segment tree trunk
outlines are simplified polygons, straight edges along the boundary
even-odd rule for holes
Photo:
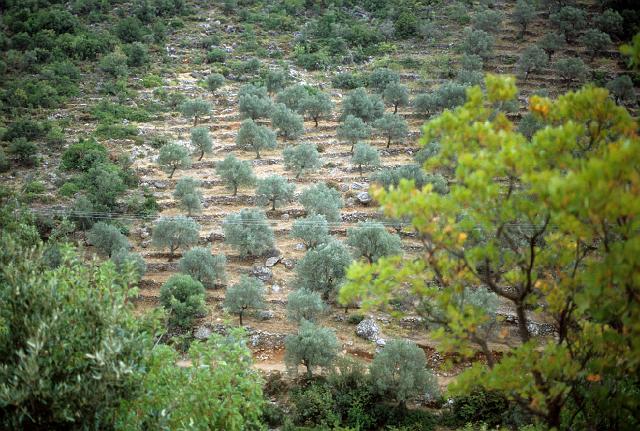
[[[198,160],[199,161],[201,161],[204,155],[204,149],[203,151],[202,149],[201,154]]]
[[[240,326],[243,326],[243,311],[240,311],[239,314],[239,320]]]
[[[256,151],[256,159],[261,159],[260,153],[258,148]]]
[[[387,143],[386,148],[389,148],[390,146],[391,141],[391,137],[389,135]]]
[[[314,118],[315,124],[316,129],[318,126],[318,117],[316,117]]]
[[[194,127],[197,126],[198,120],[198,116],[196,116],[198,115],[194,116],[194,123],[193,125]]]
[[[175,248],[174,247],[170,247],[169,262],[172,262],[175,256],[174,255]]]
[[[359,169],[360,177],[364,176],[363,175],[362,165],[359,165]]]
[[[398,104],[396,102],[394,105],[394,114],[397,113],[398,108]]]
[[[177,168],[178,167],[174,165],[172,168],[172,170],[169,176],[169,179],[171,179]]]
[[[516,304],[516,311],[518,319],[518,324],[519,334],[522,341],[524,344],[530,340],[530,335],[529,330],[527,326],[527,319],[525,311],[524,305],[520,300]]]
[[[233,190],[233,196],[236,196],[237,194],[238,186],[239,185],[235,184],[232,186],[234,187]]]
[[[352,141],[352,144],[350,148],[350,153],[353,154],[354,145],[355,145]]]
[[[276,199],[273,199],[272,202],[272,211],[275,211],[276,209]]]
[[[306,368],[306,374],[308,379],[311,379],[312,377],[312,373],[309,363],[308,365],[308,361],[304,360],[303,362],[303,366],[304,364]]]

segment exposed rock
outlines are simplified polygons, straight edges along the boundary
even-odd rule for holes
[[[356,334],[360,337],[368,340],[373,341],[377,340],[380,331],[378,326],[374,320],[369,318],[361,321],[356,327]]]
[[[251,273],[253,276],[264,282],[268,282],[272,277],[272,273],[271,269],[264,266],[258,266],[252,268]]]
[[[142,249],[143,248],[147,248],[151,243],[151,240],[145,240],[147,241],[142,241],[140,245]]]
[[[354,190],[362,190],[366,188],[366,185],[364,184],[355,182],[351,184],[351,189]]]
[[[378,348],[379,347],[384,347],[386,344],[386,340],[382,338],[378,338],[375,342]]]
[[[280,292],[282,288],[279,285],[275,284],[271,286],[271,292],[274,293],[278,293]]]
[[[289,220],[290,216],[288,213],[284,213],[283,215],[282,213],[281,219],[285,221]]]
[[[356,203],[354,199],[350,197],[345,200],[345,206],[347,207],[351,207],[355,206],[355,202]]]
[[[296,260],[292,259],[282,259],[281,261],[285,267],[286,269],[290,270],[295,268]]]
[[[371,198],[368,192],[364,191],[363,192],[359,192],[356,196],[357,199],[360,203],[365,205],[371,202],[372,199]]]
[[[272,267],[277,264],[280,260],[281,258],[278,256],[274,257],[271,257],[266,260],[265,265],[267,267]]]
[[[349,185],[345,183],[341,183],[339,186],[340,191],[343,192],[347,192],[349,189]]]
[[[256,317],[260,320],[264,321],[265,320],[269,320],[274,318],[274,312],[270,310],[259,310],[256,315]]]
[[[401,318],[399,322],[399,325],[404,328],[414,329],[418,329],[423,328],[425,324],[424,323],[422,317],[406,316],[402,318]]]
[[[212,334],[212,330],[208,327],[204,325],[200,326],[195,330],[193,335],[195,339],[201,340],[205,340],[209,338]]]
[[[297,243],[294,248],[295,248],[296,251],[304,251],[306,249],[305,245],[301,243]]]
[[[153,184],[155,188],[160,189],[166,189],[167,187],[167,186],[166,182],[162,181],[155,181]]]

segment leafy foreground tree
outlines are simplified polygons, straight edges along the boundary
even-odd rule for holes
[[[200,154],[198,158],[199,162],[203,158],[205,153],[209,155],[212,151],[212,141],[207,127],[196,127],[191,130],[191,142],[194,147]]]
[[[363,221],[365,222],[360,222],[353,228],[347,229],[347,244],[356,250],[355,257],[363,257],[370,263],[377,261],[380,257],[398,254],[401,253],[401,243],[399,235],[390,234],[380,222]]]
[[[342,197],[339,191],[329,187],[324,183],[319,183],[305,189],[302,193],[299,199],[305,210],[310,215],[314,215],[318,214],[326,217],[327,221],[332,222],[336,222],[340,221],[340,210],[343,205]]]
[[[424,257],[405,261],[396,257],[380,259],[375,265],[354,264],[349,272],[349,281],[342,293],[342,299],[351,300],[362,295],[365,307],[387,302],[395,293],[395,286],[404,285],[424,303],[435,304],[446,313],[447,326],[432,334],[443,342],[441,349],[471,355],[475,349],[477,332],[473,330],[491,317],[482,307],[467,307],[463,314],[453,305],[464,286],[483,285],[509,305],[518,319],[518,343],[500,359],[487,352],[487,365],[477,362],[448,388],[455,394],[463,394],[473,387],[499,392],[514,401],[549,428],[572,429],[590,427],[610,429],[636,429],[639,425],[639,376],[640,287],[636,276],[640,263],[639,209],[640,201],[640,157],[637,124],[625,109],[616,105],[606,90],[588,86],[555,99],[532,96],[529,109],[546,125],[527,140],[495,106],[517,96],[514,79],[489,75],[486,80],[486,97],[478,86],[469,90],[469,101],[461,108],[428,122],[422,143],[438,141],[442,149],[425,166],[443,168],[455,173],[450,194],[440,195],[402,183],[397,191],[376,191],[375,196],[390,217],[409,217],[418,236],[426,238]],[[554,323],[555,337],[535,338],[528,307],[546,316],[545,321]]]
[[[435,399],[439,393],[437,382],[434,375],[426,368],[426,359],[424,351],[414,343],[407,340],[396,339],[388,342],[380,353],[376,355],[370,366],[371,381],[378,392],[382,395],[397,400],[400,407],[404,409],[408,400],[418,395],[427,395],[428,398]]]
[[[116,226],[103,222],[96,222],[87,235],[88,242],[95,247],[102,254],[110,258],[113,254],[122,249],[129,250],[131,246],[128,240]]]
[[[188,152],[186,148],[176,143],[169,143],[161,147],[157,161],[161,169],[169,174],[169,178],[171,178],[177,169],[188,169],[191,165],[191,160]]]
[[[325,300],[333,297],[344,280],[347,268],[352,261],[352,259],[346,247],[340,242],[336,240],[332,240],[328,242],[308,251],[305,255],[297,264],[295,269],[296,273],[295,285],[299,288],[319,292]]]
[[[318,367],[326,368],[331,366],[337,356],[339,347],[337,339],[334,332],[330,329],[317,326],[311,322],[306,321],[302,321],[297,335],[288,335],[285,340],[285,363],[292,374],[297,374],[299,364],[305,365],[307,378],[311,378],[313,368]]]
[[[98,264],[83,261],[72,249],[63,248],[63,265],[51,270],[42,257],[43,246],[37,241],[31,241],[28,231],[34,227],[20,221],[16,233],[3,222],[0,238],[3,245],[0,249],[0,381],[0,427],[4,429],[87,429],[99,424],[109,424],[120,403],[140,395],[139,378],[145,357],[151,349],[153,329],[146,320],[134,317],[132,307],[128,305],[130,276],[119,274],[112,263]]]
[[[198,242],[200,226],[192,219],[184,216],[176,216],[174,217],[162,217],[156,224],[153,229],[152,238],[152,244],[157,248],[163,249],[168,248],[170,253],[169,257],[169,261],[173,260],[175,251],[181,248],[185,248],[194,245]]]
[[[173,196],[178,202],[180,208],[186,211],[188,216],[190,216],[194,213],[198,213],[202,211],[202,193],[198,188],[200,185],[200,181],[190,177],[184,177],[177,181]]]
[[[190,327],[194,319],[205,312],[205,293],[204,286],[200,282],[185,274],[175,274],[168,279],[163,285],[160,290],[160,301],[163,306],[169,313],[169,324],[184,328]]]
[[[284,177],[277,175],[272,175],[264,179],[258,181],[258,185],[256,191],[257,200],[260,205],[271,204],[272,211],[276,211],[276,205],[282,205],[292,200],[295,188],[295,184],[289,184]]]
[[[185,253],[178,263],[179,271],[182,273],[190,276],[201,283],[207,288],[213,288],[217,282],[224,282],[226,279],[225,271],[226,259],[225,254],[213,255],[210,249],[203,247],[194,247]]]
[[[243,150],[251,150],[256,152],[256,159],[260,159],[260,151],[264,149],[271,149],[275,148],[277,144],[276,140],[276,136],[274,132],[266,127],[257,125],[253,120],[247,119],[242,122],[236,140],[236,145]]]
[[[364,143],[357,143],[354,147],[353,155],[351,159],[351,164],[358,166],[358,170],[361,177],[363,174],[363,167],[371,168],[378,166],[380,161],[378,152],[375,148],[368,144]]]
[[[326,218],[324,215],[311,215],[304,218],[298,219],[294,221],[290,235],[291,237],[300,239],[307,249],[315,248],[319,245],[327,242],[330,238],[328,226]]]
[[[296,179],[300,177],[303,173],[312,172],[318,170],[322,165],[316,145],[312,143],[304,143],[291,147],[286,147],[283,152],[283,159],[286,170],[294,171],[296,175]]]
[[[227,156],[224,160],[216,164],[216,174],[220,176],[225,182],[227,188],[233,192],[233,196],[237,195],[238,188],[242,186],[253,186],[256,182],[256,178],[253,172],[251,165],[248,161],[244,161],[237,159],[233,154]]]
[[[241,257],[256,256],[260,256],[274,248],[274,236],[273,231],[268,224],[264,211],[255,209],[242,209],[239,213],[231,214],[226,217],[223,222],[223,229],[225,237],[225,243],[235,247]]]
[[[238,314],[240,326],[243,326],[243,314],[248,309],[260,309],[264,307],[264,300],[265,292],[263,283],[256,278],[243,275],[239,282],[228,288],[225,295],[224,306],[228,311],[234,314]]]
[[[205,100],[201,99],[195,99],[193,100],[188,100],[181,104],[179,109],[184,117],[194,119],[193,127],[198,126],[198,120],[202,117],[211,114],[211,104]]]
[[[287,316],[289,320],[299,323],[304,320],[309,321],[315,321],[316,317],[322,313],[325,307],[324,303],[319,293],[303,289],[297,289],[290,293],[287,298]]]
[[[243,330],[233,329],[226,338],[214,333],[205,343],[193,342],[188,352],[189,366],[176,365],[181,355],[167,345],[159,345],[151,351],[146,366],[146,373],[136,384],[145,389],[144,393],[134,400],[122,403],[116,423],[117,430],[178,429],[211,430],[215,429],[236,431],[260,428],[264,399],[262,393],[262,381],[258,373],[251,368],[252,352],[240,342],[246,335]]]

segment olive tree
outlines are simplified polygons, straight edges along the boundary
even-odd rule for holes
[[[377,68],[370,74],[367,80],[367,86],[371,88],[378,93],[382,93],[387,86],[392,83],[399,83],[400,77],[397,72],[391,70],[387,68]]]
[[[438,107],[444,109],[452,109],[465,103],[466,99],[466,86],[459,83],[451,82],[445,82],[436,89],[436,95]]]
[[[103,222],[96,222],[87,235],[87,241],[97,249],[102,254],[108,257],[112,257],[113,254],[122,249],[129,250],[131,246],[128,240],[116,226]]]
[[[125,248],[121,248],[112,254],[111,259],[119,273],[124,274],[127,270],[132,270],[131,276],[134,277],[134,281],[139,281],[144,275],[146,273],[147,267],[145,260],[139,253],[134,253]]]
[[[287,140],[291,140],[296,139],[303,135],[304,131],[304,124],[303,117],[292,110],[282,103],[277,103],[272,107],[270,116],[272,127],[276,129],[278,134]]]
[[[377,95],[369,95],[364,88],[356,88],[348,93],[342,103],[342,107],[341,120],[344,120],[348,115],[352,115],[361,119],[365,122],[371,122],[380,117],[384,112],[384,105],[382,99]]]
[[[226,279],[225,269],[226,261],[224,254],[213,255],[210,249],[203,247],[194,247],[184,253],[182,257],[178,262],[179,271],[190,276],[201,283],[207,288],[213,288],[219,282],[224,282]]]
[[[370,366],[371,381],[379,394],[396,400],[400,407],[404,407],[407,401],[413,397],[426,394],[435,399],[439,392],[436,378],[426,367],[426,359],[424,351],[410,340],[395,339],[388,342],[379,354],[375,356]]]
[[[304,113],[303,112],[303,108],[305,99],[309,96],[309,90],[305,86],[299,85],[292,85],[285,88],[278,93],[276,97],[276,102],[279,104],[284,104],[287,108],[300,114]]]
[[[285,87],[287,82],[289,78],[288,72],[284,70],[277,70],[273,71],[268,71],[265,78],[265,82],[266,88],[269,94],[277,93]]]
[[[489,58],[492,54],[494,43],[494,38],[488,33],[486,31],[473,29],[466,27],[463,32],[463,41],[461,46],[463,53],[477,55],[484,59]]]
[[[385,113],[382,118],[380,118],[373,123],[373,126],[379,134],[387,138],[387,143],[386,147],[389,148],[392,140],[401,141],[408,136],[409,130],[407,121],[401,116],[397,114]]]
[[[256,183],[256,178],[253,172],[251,164],[247,161],[239,160],[232,153],[223,160],[216,164],[216,174],[220,176],[225,182],[226,187],[233,192],[233,196],[236,196],[238,188],[244,186],[252,186]]]
[[[276,205],[282,205],[292,200],[295,188],[295,184],[289,184],[285,178],[279,175],[272,175],[267,178],[258,180],[258,183],[256,191],[257,200],[260,205],[271,204],[271,208],[274,212],[276,209]]]
[[[312,143],[304,143],[291,147],[286,147],[283,152],[283,157],[285,169],[293,171],[296,174],[295,179],[299,178],[303,173],[315,171],[321,167],[322,163],[316,145]]]
[[[602,31],[607,33],[613,36],[619,36],[623,33],[624,29],[624,18],[619,12],[612,9],[606,9],[603,13],[595,18],[597,28]]]
[[[252,119],[247,119],[242,122],[236,140],[236,145],[243,150],[255,151],[256,155],[256,159],[260,159],[260,151],[264,149],[272,149],[276,147],[277,143],[275,133],[267,127],[257,125]]]
[[[153,229],[152,238],[152,244],[157,248],[161,249],[168,248],[170,253],[169,257],[169,261],[173,260],[175,251],[180,248],[184,248],[192,246],[198,243],[200,226],[192,219],[184,216],[175,216],[173,217],[162,217],[156,224]]]
[[[585,46],[589,52],[589,55],[592,61],[596,55],[600,55],[604,51],[609,48],[612,44],[612,40],[608,34],[597,29],[592,28],[585,31],[583,35],[580,38],[580,42],[585,45]]]
[[[485,9],[474,14],[472,18],[472,24],[475,29],[485,31],[485,32],[496,33],[500,31],[502,23],[503,15],[502,13],[496,10],[490,9]]]
[[[355,249],[355,258],[363,257],[370,263],[376,262],[380,257],[401,254],[401,241],[399,236],[388,232],[384,226],[380,222],[364,221],[358,223],[356,226],[347,230],[347,244]]]
[[[636,100],[634,87],[633,82],[628,75],[620,75],[615,78],[607,83],[606,87],[614,98],[615,102],[619,104],[626,101],[634,104]]]
[[[535,8],[531,1],[527,0],[518,0],[513,11],[512,18],[513,22],[520,27],[520,38],[523,38],[526,32],[528,26],[533,20],[535,18],[536,12]]]
[[[260,309],[264,307],[264,302],[265,292],[263,282],[255,278],[242,275],[238,283],[231,286],[226,290],[224,302],[224,308],[230,312],[239,316],[239,322],[242,327],[243,324],[243,314],[248,309]]]
[[[188,100],[182,103],[179,108],[183,116],[187,118],[193,118],[194,120],[193,126],[197,126],[198,120],[202,117],[210,114],[211,110],[211,105],[208,101],[201,99],[195,99],[193,100]]]
[[[548,66],[548,57],[544,50],[537,46],[533,45],[526,48],[523,52],[518,62],[518,68],[524,79],[526,81],[530,73],[534,72],[538,72]]]
[[[354,146],[358,141],[365,139],[370,139],[372,128],[360,118],[352,115],[347,115],[339,125],[337,128],[337,135],[338,139],[344,140],[352,144],[349,152],[353,152]]]
[[[268,97],[266,89],[263,87],[256,87],[250,84],[242,87],[239,93],[239,110],[242,117],[254,120],[268,117],[272,106],[272,100]]]
[[[584,10],[571,6],[563,7],[555,13],[551,14],[549,18],[551,23],[557,28],[559,32],[563,34],[567,42],[573,41],[579,32],[583,30],[587,27],[587,15]]]
[[[212,92],[216,92],[219,89],[224,86],[226,80],[222,74],[214,73],[206,77],[205,84],[208,90]]]
[[[188,275],[182,274],[175,274],[168,279],[163,285],[160,290],[160,301],[163,306],[169,313],[169,322],[173,325],[185,328],[190,326],[195,318],[205,312],[205,290],[202,284]]]
[[[325,306],[319,293],[303,289],[297,289],[290,293],[287,298],[287,318],[292,321],[299,323],[303,321],[315,321],[316,317],[324,311]]]
[[[394,107],[394,113],[397,113],[398,107],[401,106],[406,106],[409,102],[409,95],[407,87],[397,82],[390,83],[384,90],[383,97],[384,101]]]
[[[311,322],[307,321],[302,321],[297,334],[287,336],[285,340],[285,362],[290,371],[295,375],[300,364],[304,365],[306,369],[306,374],[308,378],[312,378],[312,370],[316,367],[330,367],[337,356],[339,347],[335,333],[330,329],[317,326]]]
[[[329,187],[324,183],[318,183],[305,189],[300,196],[299,200],[309,215],[313,215],[317,214],[324,215],[328,221],[333,222],[340,221],[340,210],[343,206],[343,201],[340,192],[334,189]]]
[[[412,106],[415,113],[423,116],[428,117],[437,111],[439,107],[438,99],[435,93],[423,93],[417,95],[412,102]]]
[[[328,299],[334,296],[344,280],[347,268],[352,261],[351,255],[345,246],[340,242],[336,240],[331,240],[327,242],[319,245],[315,248],[307,251],[305,255],[297,264],[295,268],[296,275],[295,284],[298,288],[303,288],[320,293],[324,299]]]
[[[202,194],[198,188],[201,182],[191,177],[183,177],[176,183],[176,187],[172,196],[179,201],[180,208],[187,211],[187,215],[191,217],[191,214],[200,212],[202,209]]]
[[[320,118],[327,117],[331,115],[334,105],[329,96],[323,92],[317,92],[317,93],[309,95],[305,98],[302,104],[302,113],[312,119],[315,123],[315,127],[318,127],[318,122]]]
[[[586,64],[579,58],[573,57],[559,59],[554,66],[557,74],[569,83],[575,81],[580,82],[584,81],[589,73]]]
[[[311,215],[294,221],[290,234],[291,237],[301,240],[307,249],[311,249],[327,242],[330,238],[328,226],[326,218],[324,215]]]
[[[273,249],[274,245],[274,236],[273,231],[268,224],[264,211],[253,209],[243,209],[238,213],[230,214],[224,220],[222,225],[225,238],[225,243],[234,247],[242,258],[250,256],[259,256]]]
[[[184,147],[175,143],[168,143],[161,147],[159,153],[157,160],[157,162],[162,170],[169,174],[169,178],[171,178],[177,169],[188,169],[191,165],[191,159],[188,150]]]
[[[196,127],[191,130],[191,142],[196,151],[200,153],[198,160],[201,161],[205,153],[210,154],[212,151],[212,140],[209,133],[209,129],[206,127]]]
[[[560,34],[555,32],[547,32],[538,42],[538,46],[544,50],[548,57],[548,60],[551,61],[553,54],[563,47],[565,43],[564,37]]]
[[[379,165],[380,161],[379,154],[377,149],[368,144],[364,143],[357,143],[354,148],[353,157],[352,155],[351,162],[352,164],[357,166],[361,177],[363,174],[363,167],[371,168]]]

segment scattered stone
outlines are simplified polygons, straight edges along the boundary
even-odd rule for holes
[[[271,286],[271,292],[276,294],[280,292],[282,288],[279,285],[275,284]]]
[[[368,340],[373,341],[377,340],[380,330],[378,326],[373,319],[368,318],[361,321],[356,327],[356,334],[360,337]]]
[[[364,191],[363,192],[359,192],[356,196],[357,199],[360,203],[365,205],[371,202],[372,199],[371,198],[368,192]]]
[[[307,248],[306,247],[305,245],[301,243],[297,243],[295,246],[295,250],[298,251],[303,251]]]
[[[151,240],[145,240],[147,241],[142,241],[141,246],[141,247],[146,249],[146,248],[150,246],[151,242]]]
[[[160,189],[166,189],[167,187],[167,186],[166,182],[162,181],[155,181],[153,184],[155,188]]]
[[[386,340],[382,338],[378,338],[375,342],[378,348],[379,347],[384,347],[386,344]]]
[[[366,188],[366,185],[362,184],[363,183],[358,183],[356,182],[351,184],[351,189],[354,190],[362,190]]]
[[[268,282],[272,277],[272,273],[271,269],[264,266],[257,266],[252,268],[251,273],[253,276],[264,282]]]
[[[288,221],[290,219],[290,215],[288,213],[284,213],[283,215],[282,213],[281,219],[284,221]]]
[[[201,340],[205,340],[209,338],[212,334],[212,330],[208,327],[206,325],[202,325],[195,330],[193,335],[195,339]]]
[[[150,237],[150,233],[148,229],[144,228],[143,227],[140,231],[140,237],[143,239],[149,238]]]
[[[270,310],[259,310],[257,313],[256,317],[260,320],[264,321],[265,320],[269,320],[274,318],[274,312]]]
[[[295,268],[296,261],[293,259],[282,259],[281,261],[284,265],[286,269],[291,270]]]
[[[340,191],[343,192],[347,192],[349,189],[349,185],[345,183],[341,183],[339,186]]]
[[[280,260],[281,258],[278,256],[274,257],[271,257],[266,260],[265,265],[267,267],[272,267],[276,265]]]
[[[410,316],[406,316],[402,318],[401,318],[399,322],[399,325],[404,328],[413,329],[418,329],[423,328],[425,324],[424,323],[422,318],[420,317]]]

